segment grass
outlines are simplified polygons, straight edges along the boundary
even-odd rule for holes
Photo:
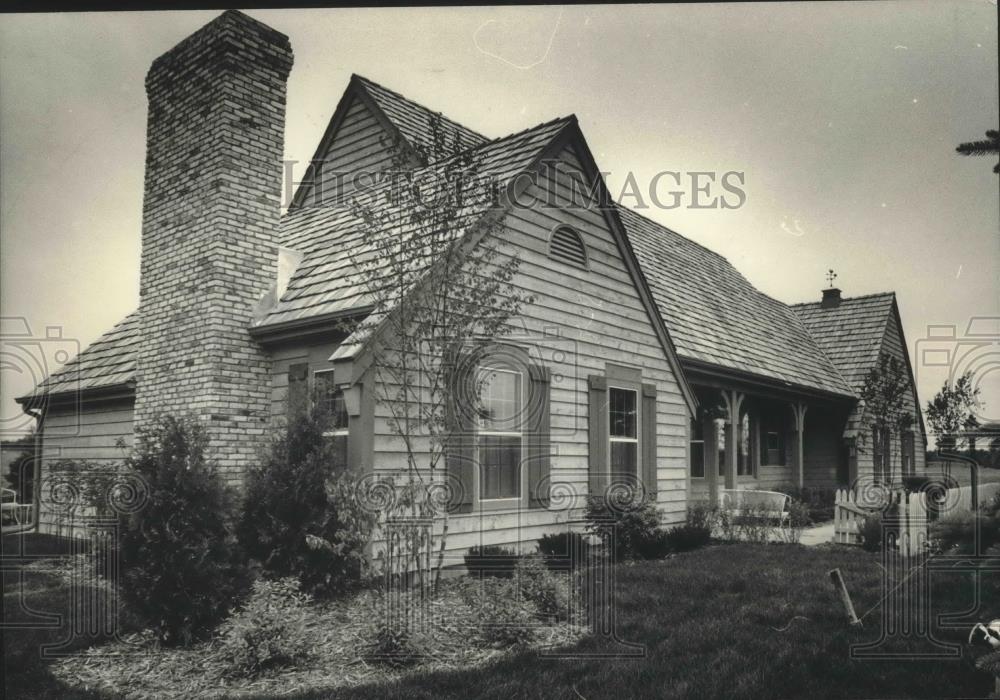
[[[7,535],[2,538],[3,558],[3,620],[6,625],[19,627],[3,631],[4,697],[15,698],[62,699],[94,699],[103,697],[96,693],[69,687],[57,680],[49,671],[51,660],[42,658],[41,650],[44,646],[65,643],[60,652],[69,653],[107,639],[103,636],[74,635],[70,623],[81,618],[72,614],[73,606],[67,581],[68,562],[54,558],[69,555],[73,544],[64,538],[31,533],[21,535]],[[10,568],[13,561],[22,565],[16,569]],[[53,620],[52,615],[61,616]]]
[[[992,688],[992,677],[974,669],[970,658],[947,661],[854,661],[849,654],[850,645],[879,638],[881,576],[877,555],[838,546],[812,547],[773,545],[720,545],[663,560],[619,565],[616,604],[619,638],[645,646],[645,658],[587,658],[582,655],[614,652],[612,642],[593,637],[560,650],[581,655],[577,658],[553,659],[534,651],[501,655],[481,666],[465,668],[418,668],[398,677],[382,677],[357,687],[337,688],[335,674],[329,675],[330,685],[290,695],[300,700],[326,698],[466,698],[472,695],[491,698],[528,697],[564,698],[641,697],[702,698],[849,698],[984,697]],[[5,649],[5,667],[21,680],[8,688],[8,697],[102,697],[61,687],[42,662],[22,672],[17,666],[31,659],[45,635],[16,633],[13,658],[9,642]],[[969,584],[952,574],[948,579],[935,579],[935,607],[938,612],[959,610],[968,606]],[[828,569],[840,567],[865,627],[860,631],[849,628],[827,578]],[[34,595],[53,596],[36,602],[58,604],[52,579],[38,576]],[[968,630],[941,630],[938,637],[953,642],[964,642]],[[272,697],[271,693],[246,688],[249,697]],[[922,647],[916,642],[901,646],[912,651]]]
[[[976,671],[968,658],[951,661],[853,661],[849,655],[850,644],[878,639],[881,587],[877,557],[856,549],[831,546],[813,548],[785,545],[721,545],[664,560],[620,567],[618,605],[620,639],[645,645],[645,659],[546,659],[535,652],[509,657],[485,669],[412,674],[401,680],[331,693],[301,694],[296,698],[464,698],[473,687],[479,696],[490,698],[531,697],[561,698],[646,697],[695,698],[895,698],[984,697],[993,686],[990,675]],[[862,631],[850,630],[827,579],[827,570],[840,567],[861,616],[869,611]],[[939,610],[965,608],[967,589],[950,580]],[[613,645],[592,638],[572,649],[581,653],[607,651]],[[939,635],[954,642],[964,642],[964,630]]]

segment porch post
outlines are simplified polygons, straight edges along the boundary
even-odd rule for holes
[[[808,407],[805,403],[798,402],[791,405],[793,414],[795,434],[795,460],[797,475],[798,488],[802,489],[804,485],[804,462],[803,453],[804,431],[804,421]]]
[[[707,480],[709,495],[709,501],[712,506],[718,505],[718,457],[719,453],[718,448],[717,423],[715,419],[710,417],[704,417],[703,433],[705,437],[704,446],[705,475]]]
[[[737,451],[737,440],[740,418],[740,408],[745,398],[744,394],[735,390],[723,390],[722,394],[728,414],[725,437],[726,462],[725,470],[725,489],[735,489],[737,482],[738,456]]]

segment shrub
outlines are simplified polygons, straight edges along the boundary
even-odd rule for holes
[[[259,580],[254,583],[252,592],[243,607],[220,626],[220,639],[221,655],[227,662],[231,676],[253,677],[277,667],[292,666],[308,657],[311,647],[307,626],[311,613],[309,609],[310,597],[301,592],[299,581],[291,577],[273,581]]]
[[[786,542],[796,544],[800,542],[803,529],[808,526],[811,522],[810,514],[811,510],[808,504],[800,500],[792,499],[788,506],[788,510],[789,516],[786,527],[781,530],[781,535]]]
[[[210,630],[228,611],[229,607],[246,590],[247,580],[239,550],[232,536],[230,494],[206,457],[207,434],[194,419],[160,416],[147,427],[137,430],[137,447],[125,467],[140,476],[148,487],[148,501],[136,513],[122,517],[120,554],[123,597],[164,644],[187,644]]]
[[[718,513],[718,520],[720,532],[723,538],[729,541],[745,541],[753,543],[767,543],[776,529],[775,520],[764,505],[744,504],[737,513],[725,508],[721,508]]]
[[[686,522],[669,530],[666,536],[667,544],[670,550],[677,552],[690,551],[699,548],[708,544],[711,538],[717,511],[706,503],[697,503],[690,506],[687,511]]]
[[[860,523],[858,532],[861,538],[861,545],[864,550],[871,552],[875,552],[880,551],[882,544],[882,520],[881,513],[878,512],[867,515]]]
[[[610,526],[613,539],[613,550],[617,559],[633,559],[641,556],[640,549],[656,537],[655,533],[659,528],[661,521],[661,514],[649,500],[618,505],[609,505],[607,498],[593,497],[588,500],[585,516],[587,523],[587,530],[593,534],[598,534],[604,531]]]
[[[807,505],[808,515],[810,522],[825,522],[833,519],[834,511],[836,488],[828,487],[806,486],[800,488],[792,484],[784,484],[774,490],[790,495],[793,501],[801,501]]]
[[[1000,520],[995,515],[986,513],[974,514],[969,511],[962,511],[947,515],[931,523],[930,532],[931,550],[941,553],[965,555],[977,554],[975,545],[976,529],[979,533],[979,554],[983,554],[987,550],[1000,542]]]
[[[331,596],[356,590],[370,577],[370,565],[365,549],[375,525],[376,514],[367,510],[355,493],[356,479],[346,468],[334,468],[340,459],[337,446],[325,435],[331,419],[320,401],[314,409],[292,411],[292,417],[273,435],[260,464],[250,472],[238,534],[241,543],[270,579],[293,576],[299,579],[305,592],[319,596]]]
[[[537,540],[539,552],[551,566],[560,562],[573,559],[572,563],[574,567],[583,563],[574,559],[577,552],[581,553],[583,561],[586,561],[590,545],[583,534],[576,532],[566,531],[562,532],[544,535]]]
[[[464,558],[466,567],[470,574],[480,576],[503,578],[510,578],[518,562],[519,556],[511,549],[494,545],[472,546]]]
[[[659,528],[646,535],[643,535],[637,538],[634,544],[635,557],[648,560],[665,558],[674,551],[671,535],[671,531]]]
[[[571,613],[571,591],[569,577],[556,575],[550,571],[542,557],[535,555],[521,558],[516,567],[516,582],[523,597],[535,605],[539,617],[544,620],[554,619],[568,620]]]
[[[466,602],[471,609],[475,622],[476,632],[473,638],[473,643],[488,648],[503,648],[523,644],[531,640],[537,614],[535,606],[522,595],[516,581],[496,578],[485,578],[473,587],[466,589]]]

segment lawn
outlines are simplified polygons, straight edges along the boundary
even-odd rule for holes
[[[720,545],[662,560],[619,565],[616,604],[619,639],[645,646],[644,658],[587,658],[582,655],[614,652],[614,644],[594,637],[560,651],[581,656],[567,659],[544,658],[539,652],[510,653],[480,667],[433,671],[413,670],[400,678],[347,689],[325,688],[293,698],[393,698],[490,697],[603,698],[607,697],[764,698],[984,697],[992,688],[992,677],[974,669],[968,654],[951,661],[853,661],[848,654],[851,644],[879,639],[881,582],[878,556],[839,546],[811,547],[775,545]],[[12,632],[5,641],[5,667],[15,671],[15,683],[8,686],[8,697],[55,697],[67,697],[69,689],[57,684],[35,652],[43,634]],[[935,581],[935,609],[941,613],[968,607],[969,583],[955,576]],[[849,628],[827,578],[828,569],[840,567],[865,626],[861,631]],[[965,642],[963,630],[944,630],[937,637],[955,642]],[[918,651],[918,642],[903,647]],[[78,692],[74,697],[99,697]]]

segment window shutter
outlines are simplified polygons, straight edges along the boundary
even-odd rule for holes
[[[549,396],[550,384],[550,372],[548,368],[531,365],[529,369],[530,381],[529,395],[530,407],[527,417],[530,424],[524,427],[528,433],[528,445],[527,456],[529,503],[529,508],[547,508],[549,504],[550,486],[550,400]]]
[[[309,366],[307,363],[291,364],[288,370],[287,378],[288,382],[287,394],[288,414],[290,416],[296,413],[305,411],[308,406],[308,376]]]
[[[656,426],[657,412],[657,390],[655,384],[642,384],[642,471],[643,485],[648,498],[654,501],[656,500],[657,486],[657,432]]]
[[[446,408],[449,427],[451,432],[445,456],[446,471],[451,491],[450,512],[471,513],[474,500],[474,486],[473,471],[475,467],[476,426],[472,406],[462,405],[458,402],[467,402],[473,397],[472,384],[475,380],[475,366],[469,362],[466,356],[459,358],[452,369],[451,382],[451,400]]]
[[[608,426],[607,381],[603,375],[590,375],[588,379],[589,397],[589,479],[590,495],[602,498],[609,483],[610,466],[608,462]]]

